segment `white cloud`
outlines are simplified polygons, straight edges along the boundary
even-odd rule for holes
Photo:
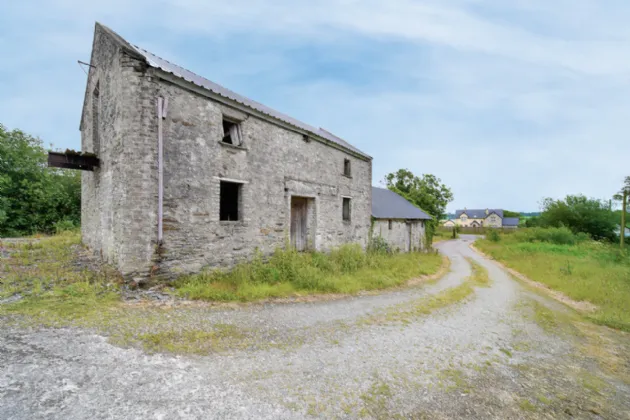
[[[629,119],[630,62],[625,57],[630,38],[630,7],[621,0],[515,0],[508,2],[501,0],[324,0],[317,2],[233,0],[229,2],[187,0],[86,2],[74,0],[11,3],[0,15],[0,49],[4,58],[0,63],[0,123],[18,127],[64,147],[78,147],[78,128],[85,78],[75,60],[88,60],[94,20],[99,20],[145,48],[253,98],[307,122],[329,128],[374,156],[374,182],[378,182],[385,173],[405,166],[418,173],[435,173],[454,188],[457,207],[505,207],[531,211],[542,196],[579,192],[604,197],[613,193],[627,170]],[[348,69],[347,75],[337,71],[318,71],[317,65]],[[316,58],[299,55],[314,48],[326,53]]]

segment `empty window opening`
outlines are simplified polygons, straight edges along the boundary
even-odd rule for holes
[[[351,207],[350,203],[351,199],[346,197],[343,198],[342,213],[342,217],[344,221],[350,221],[351,219],[350,215],[351,213]]]
[[[392,220],[389,220],[388,223],[388,229],[391,230],[392,230],[393,224]]]
[[[351,161],[348,159],[344,159],[344,175],[349,176],[351,176]]]
[[[100,154],[100,144],[99,121],[100,106],[99,91],[99,82],[97,82],[92,95],[92,129],[93,153],[99,156]]]
[[[232,182],[220,181],[220,221],[238,221],[240,216],[240,211],[239,206],[240,202],[241,184]]]
[[[241,128],[239,123],[234,121],[229,120],[224,118],[222,123],[223,129],[223,136],[222,141],[225,143],[240,146],[242,145],[242,141]]]

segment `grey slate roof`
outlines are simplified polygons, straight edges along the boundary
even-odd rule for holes
[[[301,129],[345,148],[366,158],[371,159],[371,157],[353,146],[344,140],[321,128],[316,128],[293,118],[248,98],[238,94],[224,87],[170,62],[149,52],[130,43],[108,28],[101,26],[121,42],[144,58],[149,66],[159,69],[203,88],[213,93],[226,98],[288,124]]]
[[[488,213],[486,216],[486,209],[466,209],[464,210],[456,210],[456,218],[460,217],[462,213],[466,213],[469,218],[480,219],[485,219],[489,215],[493,213],[497,214],[499,217],[503,218],[503,209],[488,209]]]
[[[420,209],[415,206],[403,197],[394,192],[384,188],[372,187],[372,216],[379,219],[407,219],[430,220],[432,217]]]
[[[503,226],[518,226],[519,224],[519,218],[505,217],[507,218],[503,218],[502,223]]]

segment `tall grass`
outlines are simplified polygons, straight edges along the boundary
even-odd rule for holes
[[[277,249],[267,262],[258,252],[251,261],[242,263],[230,270],[213,270],[180,278],[175,284],[177,294],[190,299],[228,301],[235,300],[244,301],[318,293],[334,293],[353,294],[363,290],[372,290],[398,286],[415,277],[436,273],[440,267],[442,259],[439,255],[414,253],[402,254],[394,254],[371,252],[366,254],[359,245],[344,245],[328,254],[316,252],[310,253],[299,253],[291,249]]]
[[[523,230],[511,235],[502,235],[500,242],[493,242],[486,239],[477,242],[478,247],[501,262],[533,279],[565,294],[574,300],[591,302],[599,308],[588,316],[592,321],[618,329],[630,331],[630,256],[612,245],[589,240],[583,235],[575,235],[567,229],[545,229],[537,228]]]

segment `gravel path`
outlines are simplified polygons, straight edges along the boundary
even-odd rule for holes
[[[630,385],[622,380],[630,367],[626,352],[608,354],[614,349],[630,349],[630,338],[599,327],[591,334],[577,328],[565,307],[524,289],[496,265],[475,253],[468,247],[473,238],[465,236],[459,240],[440,243],[437,248],[451,259],[451,272],[435,284],[377,295],[314,303],[254,305],[238,309],[174,308],[173,318],[195,325],[229,324],[263,332],[260,339],[281,341],[283,345],[229,350],[204,356],[181,356],[166,354],[148,354],[138,349],[117,347],[100,335],[74,329],[24,331],[0,326],[0,419],[216,419],[386,418],[434,419],[451,418],[591,418],[630,419]],[[406,310],[465,281],[472,270],[465,256],[473,259],[488,270],[491,287],[475,289],[475,293],[467,300],[427,314],[408,315]],[[407,313],[391,322],[366,322],[372,315],[387,312]]]

